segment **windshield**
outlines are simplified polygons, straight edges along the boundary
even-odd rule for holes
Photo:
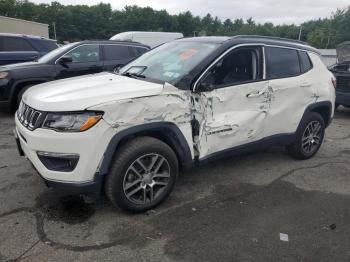
[[[64,53],[74,45],[77,43],[71,43],[66,45],[65,45],[53,50],[53,51],[50,52],[38,59],[38,62],[42,63],[46,63],[50,61],[50,60],[54,58],[58,55],[62,53],[62,54]]]
[[[119,73],[125,75],[130,75],[157,80],[173,84],[182,78],[187,74],[215,49],[220,44],[212,43],[176,41],[174,42],[167,43],[152,50],[142,55],[142,56],[120,69]]]

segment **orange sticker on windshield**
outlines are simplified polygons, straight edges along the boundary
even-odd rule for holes
[[[181,53],[179,56],[181,60],[186,60],[190,58],[196,54],[197,52],[198,54],[198,49],[192,48],[190,49],[189,49]]]

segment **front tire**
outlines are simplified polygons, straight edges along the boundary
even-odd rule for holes
[[[308,159],[314,156],[318,151],[323,141],[324,136],[325,132],[325,125],[324,120],[320,114],[313,112],[307,115],[305,119],[303,119],[301,125],[296,134],[296,139],[294,143],[286,147],[289,154],[293,157],[297,159],[304,160]]]
[[[25,92],[26,91],[32,86],[34,85],[27,85],[23,87],[22,87],[20,91],[18,93],[16,99],[15,109],[17,109],[19,106],[22,99],[23,95]]]
[[[173,189],[178,175],[178,161],[175,153],[167,144],[157,139],[150,137],[138,137],[125,144],[117,151],[109,173],[106,178],[105,183],[105,191],[108,198],[114,205],[126,210],[133,212],[142,212],[154,208],[167,198]]]

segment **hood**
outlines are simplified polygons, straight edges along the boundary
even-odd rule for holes
[[[144,81],[114,74],[105,72],[99,74],[76,77],[42,84],[32,87],[23,94],[23,101],[30,106],[38,110],[45,111],[76,111],[83,110],[96,105],[118,100],[133,98],[156,95],[160,94],[163,89],[163,85]]]
[[[24,62],[22,63],[18,63],[6,65],[0,66],[0,71],[6,71],[19,69],[35,67],[43,65],[42,63],[36,62]]]
[[[343,43],[342,43],[337,46],[336,51],[337,49],[337,54],[338,62],[350,62],[350,41],[348,41]]]

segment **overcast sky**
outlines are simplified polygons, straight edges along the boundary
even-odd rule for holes
[[[229,19],[243,18],[245,19],[251,17],[256,21],[263,23],[268,21],[277,24],[287,24],[294,23],[299,24],[307,20],[328,17],[338,8],[344,8],[350,5],[349,0],[259,0],[183,0],[109,0],[56,0],[64,5],[71,4],[85,4],[92,5],[101,2],[110,3],[114,9],[121,9],[127,5],[149,6],[158,10],[165,9],[172,14],[176,14],[180,12],[189,10],[195,15],[203,16],[209,13],[222,19],[231,18]],[[36,3],[50,3],[52,0],[30,0]]]

